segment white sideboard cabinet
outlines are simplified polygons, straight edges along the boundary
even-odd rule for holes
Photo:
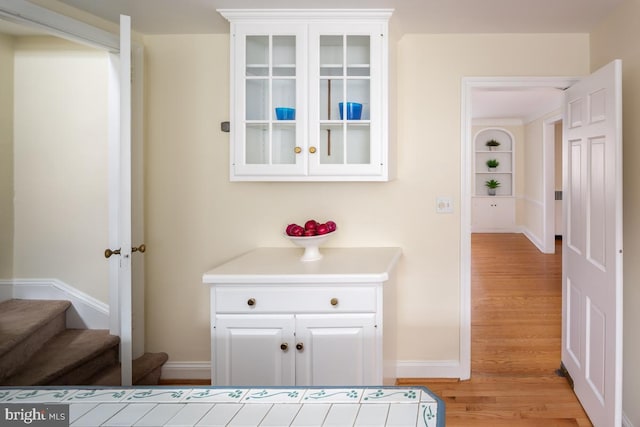
[[[323,257],[320,261],[300,262],[301,250],[285,248],[260,248],[242,255],[203,274],[203,282],[211,286],[211,372],[213,385],[310,386],[351,385],[392,385],[395,380],[396,321],[394,268],[401,254],[400,248],[336,248],[322,249]]]
[[[385,181],[389,179],[388,139],[388,22],[392,10],[291,10],[287,9],[247,10],[225,9],[218,12],[231,22],[231,75],[230,177],[231,181]]]

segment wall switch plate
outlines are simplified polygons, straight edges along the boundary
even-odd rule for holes
[[[439,213],[453,213],[453,206],[452,199],[449,197],[437,197],[436,202],[436,212]]]

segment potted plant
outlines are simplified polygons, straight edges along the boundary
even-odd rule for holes
[[[500,186],[500,182],[494,179],[492,179],[485,182],[485,185],[488,189],[488,193],[491,197],[496,195],[496,189]]]
[[[496,159],[490,159],[486,161],[486,165],[487,165],[489,171],[495,171],[496,169],[499,165],[499,161]]]
[[[500,144],[500,142],[494,139],[490,139],[492,140],[488,140],[485,145],[489,148],[490,151],[494,151]]]

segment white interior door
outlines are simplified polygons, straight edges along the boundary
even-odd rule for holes
[[[564,105],[563,167],[564,217],[563,262],[563,313],[562,362],[573,379],[575,392],[591,420],[595,426],[621,426],[622,336],[622,210],[621,63],[618,59],[566,90]]]
[[[109,171],[110,175],[109,228],[109,246],[113,249],[117,248],[119,256],[112,257],[110,261],[110,327],[111,333],[120,337],[121,384],[128,387],[132,382],[132,269],[131,260],[132,248],[131,225],[131,64],[130,17],[121,15],[120,20],[120,30],[119,51],[111,54],[110,95],[110,113],[111,121],[110,128]]]

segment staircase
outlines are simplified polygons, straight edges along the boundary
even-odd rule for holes
[[[34,300],[11,299],[0,303],[0,386],[85,385],[120,386],[120,366],[118,360],[120,337],[110,335],[108,330],[66,329],[66,311],[72,304],[68,301]],[[143,356],[133,361],[133,385],[157,385],[160,378],[161,367],[168,359],[167,353],[145,353]]]

